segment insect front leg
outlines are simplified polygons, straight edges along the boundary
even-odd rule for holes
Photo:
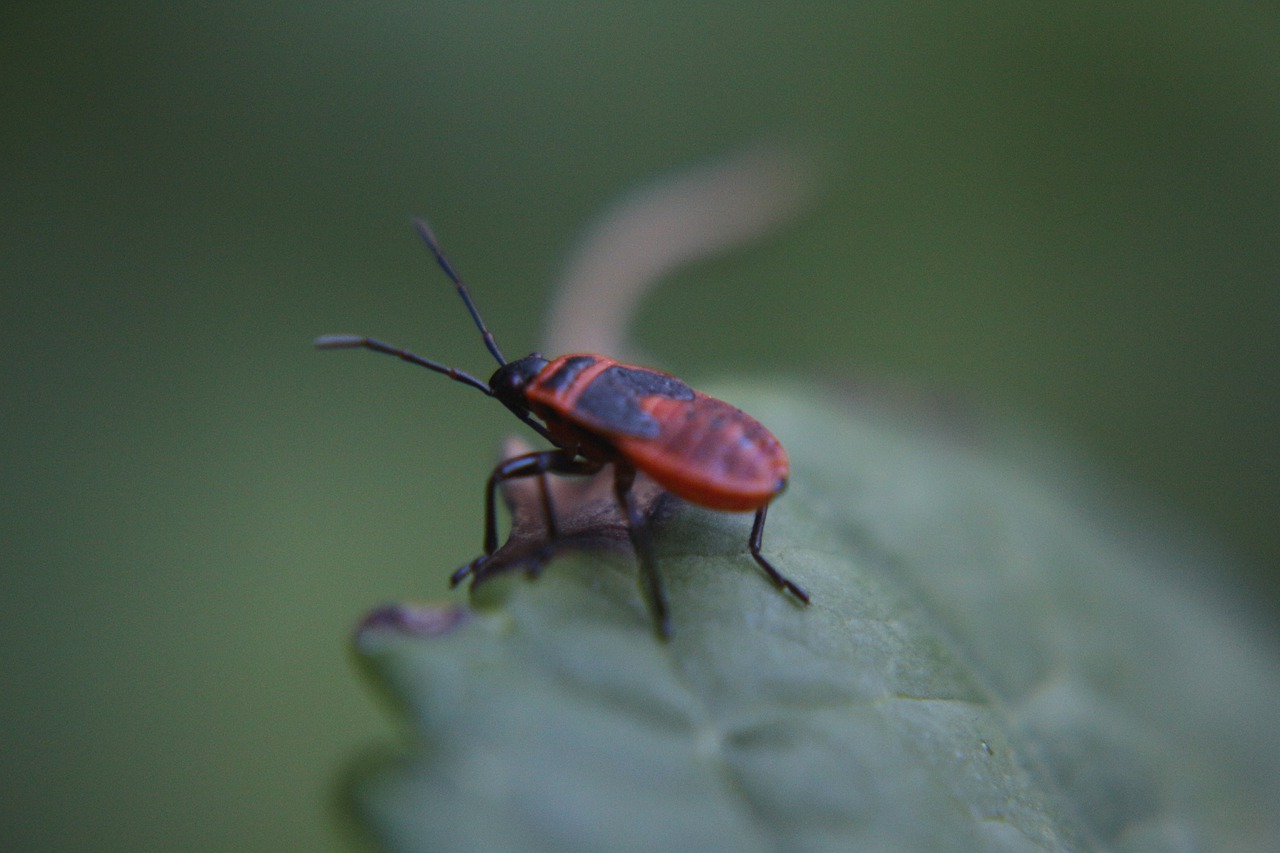
[[[524,454],[505,460],[494,468],[487,481],[485,491],[485,520],[483,554],[458,570],[450,578],[450,587],[458,585],[469,575],[479,579],[485,566],[498,549],[497,532],[497,488],[508,480],[539,476],[539,492],[547,528],[547,553],[559,535],[552,499],[546,478],[547,473],[570,475],[587,475],[598,472],[601,465],[579,458],[569,451],[558,449]],[[545,555],[531,566],[530,573],[536,574]]]
[[[669,611],[666,596],[643,518],[635,502],[631,489],[635,476],[635,469],[619,461],[615,462],[615,492],[620,509],[627,524],[628,532],[640,566],[640,580],[641,590],[653,617],[655,630],[661,640],[670,639]]]
[[[764,571],[774,585],[781,591],[788,591],[797,599],[807,605],[810,601],[808,593],[803,589],[777,571],[773,566],[761,553],[763,531],[768,507],[767,503],[756,512],[752,530],[749,541],[749,550],[753,558]]]

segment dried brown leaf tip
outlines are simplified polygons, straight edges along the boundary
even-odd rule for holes
[[[536,577],[554,555],[570,551],[612,551],[632,553],[632,546],[627,524],[615,497],[613,465],[608,465],[594,475],[575,477],[551,474],[507,480],[500,485],[500,493],[511,514],[511,529],[508,539],[473,574],[473,586],[497,575],[519,570]],[[632,485],[632,496],[641,515],[648,523],[658,513],[674,505],[676,499],[641,473]],[[502,458],[507,459],[529,452],[532,448],[521,439],[511,438],[504,443]],[[554,515],[554,527],[548,524],[546,509],[548,503]]]
[[[454,605],[393,603],[377,607],[364,618],[356,629],[357,642],[362,642],[380,633],[405,634],[420,637],[436,637],[453,632],[470,618],[470,613],[467,609]]]

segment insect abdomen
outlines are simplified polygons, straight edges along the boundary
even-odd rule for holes
[[[620,453],[670,492],[693,503],[722,511],[752,511],[766,505],[784,489],[789,475],[789,462],[784,449],[772,434],[751,417],[723,401],[698,393],[690,403],[652,396],[643,402],[643,408],[664,426],[659,437],[649,440],[622,438],[616,441]]]

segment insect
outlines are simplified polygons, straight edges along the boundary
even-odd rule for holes
[[[631,492],[637,472],[643,472],[664,489],[689,502],[715,510],[756,513],[748,542],[750,554],[776,588],[808,605],[808,592],[778,572],[760,551],[769,503],[785,489],[789,473],[788,457],[778,440],[754,419],[729,404],[696,391],[676,377],[654,369],[623,364],[599,354],[572,354],[548,359],[537,353],[507,362],[463,283],[425,220],[414,222],[421,236],[464,303],[487,348],[500,366],[486,383],[469,374],[366,336],[330,335],[315,339],[318,349],[361,348],[397,357],[472,387],[504,404],[513,414],[555,447],[507,458],[493,469],[486,483],[483,554],[451,575],[451,587],[471,576],[473,585],[486,577],[486,566],[497,549],[496,490],[504,481],[537,476],[549,547],[557,540],[558,528],[546,474],[589,476],[613,465],[613,490],[640,566],[640,585],[660,638],[670,637],[669,608],[643,518]]]

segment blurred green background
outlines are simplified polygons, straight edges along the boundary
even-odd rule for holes
[[[2,634],[3,849],[340,849],[347,841],[329,810],[346,765],[396,730],[352,669],[345,642],[360,615],[382,600],[441,596],[448,571],[473,555],[480,539],[480,490],[487,463],[514,422],[473,393],[373,356],[313,353],[308,342],[319,332],[368,332],[486,375],[490,366],[471,326],[410,229],[409,215],[428,214],[510,353],[534,347],[555,274],[578,232],[617,194],[672,168],[707,160],[764,137],[796,138],[818,145],[829,167],[822,199],[810,216],[760,245],[684,271],[647,301],[634,329],[662,365],[696,380],[725,373],[890,378],[949,390],[1047,425],[1117,478],[1218,538],[1241,558],[1240,585],[1273,608],[1280,599],[1280,400],[1280,10],[1262,3],[920,5],[595,3],[95,4],[54,1],[0,12],[3,175],[4,467]]]

